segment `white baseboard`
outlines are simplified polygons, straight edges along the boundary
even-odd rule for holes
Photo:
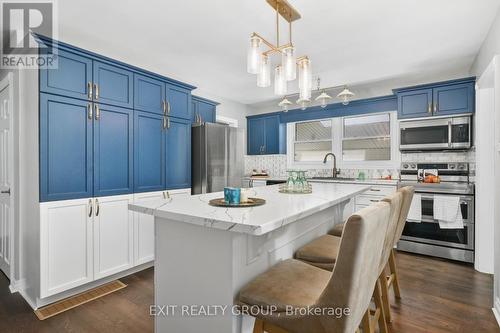
[[[11,293],[19,292],[19,291],[24,289],[25,287],[25,279],[20,279],[22,280],[11,280],[11,282],[9,286]]]
[[[500,299],[498,298],[496,298],[494,302],[493,312],[499,326],[500,326]]]

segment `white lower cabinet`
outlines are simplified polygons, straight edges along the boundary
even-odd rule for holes
[[[154,233],[154,216],[143,214],[135,212],[134,215],[134,265],[138,265],[149,262],[154,260],[154,242],[155,238]],[[179,190],[165,191],[142,193],[134,194],[134,202],[160,202],[172,199],[181,196],[187,196],[191,195],[191,189],[183,189]]]
[[[137,265],[154,260],[154,216],[143,214],[135,212],[134,215],[134,264]],[[164,192],[151,192],[149,193],[134,194],[134,202],[152,202],[164,200]]]
[[[133,212],[128,209],[128,205],[134,201],[162,201],[173,200],[177,197],[190,195],[191,189],[178,190],[82,199],[46,202],[40,204],[40,298],[48,297],[131,268],[154,260],[154,220],[152,216]]]
[[[41,208],[40,242],[41,254],[40,280],[41,284],[41,298],[46,297],[90,282],[94,279],[93,268],[93,227],[92,223],[93,217],[91,213],[92,205],[92,199],[80,199],[63,201],[42,203]]]
[[[102,197],[95,198],[93,231],[94,243],[94,279],[99,279],[133,267],[133,243],[134,239],[133,230],[133,213],[128,209],[128,205],[133,202],[133,195],[124,195],[120,196]]]
[[[397,190],[396,186],[379,185],[375,185],[365,192],[355,197],[355,210],[357,211],[362,209],[372,204],[380,201],[387,196],[391,194]]]

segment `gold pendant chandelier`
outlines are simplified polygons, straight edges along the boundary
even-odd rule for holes
[[[247,58],[247,72],[253,74],[257,74],[257,87],[267,87],[271,86],[271,61],[270,57],[275,54],[281,55],[281,63],[274,68],[274,91],[276,95],[282,96],[287,94],[287,82],[297,79],[297,67],[299,81],[300,99],[309,101],[311,99],[312,79],[311,60],[306,56],[296,57],[296,51],[292,39],[292,22],[301,18],[300,14],[285,0],[266,0],[269,5],[276,11],[276,44],[271,43],[256,32],[252,33],[250,40],[250,45]],[[280,39],[279,20],[280,16],[289,23],[289,39],[288,43],[280,45]],[[264,45],[267,49],[263,50]]]

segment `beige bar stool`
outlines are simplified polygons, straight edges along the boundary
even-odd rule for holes
[[[252,306],[255,318],[254,333],[261,333],[265,330],[270,333],[294,332],[299,333],[323,333],[332,332],[351,333],[357,331],[364,314],[370,303],[374,287],[378,280],[379,268],[391,206],[386,202],[380,202],[362,210],[350,217],[346,223],[335,266],[332,273],[294,259],[285,260],[257,277],[240,290],[237,302],[243,307]],[[329,309],[350,309],[349,315],[336,316],[328,313]],[[302,313],[299,309],[317,309],[318,313]],[[269,313],[266,306],[276,306],[276,312]],[[261,310],[255,312],[255,307]]]
[[[382,291],[382,296],[384,303],[385,314],[387,322],[391,321],[390,305],[389,298],[389,288],[392,286],[396,298],[401,298],[399,279],[396,265],[394,248],[392,248],[388,260],[389,275],[385,276],[386,283],[381,283]],[[399,189],[398,192],[401,192],[403,196],[400,214],[393,241],[393,247],[396,246],[402,235],[414,193],[414,186],[408,186]],[[341,237],[344,225],[343,223],[337,225],[328,233],[331,235]],[[334,241],[330,241],[330,246],[333,246]],[[332,256],[330,253],[328,257]]]
[[[342,238],[329,235],[324,235],[319,238],[314,240],[298,250],[295,255],[296,258],[317,267],[326,269],[330,268],[324,263],[327,261],[334,266],[338,250],[337,244]],[[402,205],[402,193],[395,192],[382,200],[390,204],[390,215],[386,234],[384,240],[384,245],[382,259],[379,266],[379,275],[383,274],[392,246],[393,239],[396,231]],[[364,332],[374,332],[377,321],[381,332],[387,332],[387,328],[385,314],[385,308],[381,292],[385,286],[377,285],[374,290],[373,295],[375,305],[375,309],[371,311],[367,311],[363,320]]]

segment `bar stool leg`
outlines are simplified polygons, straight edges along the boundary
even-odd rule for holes
[[[370,308],[369,306],[363,317],[361,325],[363,332],[364,333],[373,333],[370,316]]]
[[[255,321],[254,326],[253,333],[264,333],[264,321],[256,318]]]
[[[385,270],[384,270],[379,277],[379,280],[381,288],[381,293],[382,301],[384,308],[385,316],[388,323],[389,323],[393,320],[391,318],[390,307],[389,294],[386,275],[385,274]]]
[[[389,257],[389,264],[392,277],[393,275],[393,279],[392,283],[395,295],[396,298],[400,299],[401,297],[399,282],[399,278],[398,276],[395,258],[395,251],[393,248],[392,250]]]
[[[374,292],[374,298],[375,304],[378,309],[380,309],[380,314],[378,318],[379,328],[381,333],[388,333],[388,328],[387,326],[385,314],[384,307],[381,295],[381,287],[380,280],[377,280]]]

